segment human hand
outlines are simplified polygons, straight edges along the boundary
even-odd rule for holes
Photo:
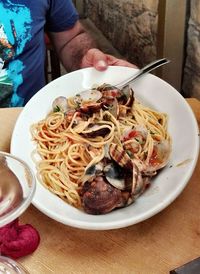
[[[121,59],[119,59],[111,55],[103,53],[103,52],[98,49],[94,48],[93,48],[89,50],[88,50],[86,54],[83,57],[81,65],[81,68],[91,67],[92,66],[96,68],[97,70],[102,71],[106,70],[108,66],[123,66],[137,68],[137,66],[125,60]]]

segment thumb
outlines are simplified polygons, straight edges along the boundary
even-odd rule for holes
[[[106,55],[101,51],[95,48],[88,50],[84,57],[83,56],[82,65],[80,66],[85,67],[92,66],[96,68],[97,70],[101,71],[106,70],[107,66],[108,66],[107,59]]]

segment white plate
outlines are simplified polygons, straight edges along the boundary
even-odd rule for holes
[[[173,139],[172,152],[170,162],[158,175],[153,181],[151,187],[131,205],[125,208],[116,210],[108,214],[96,216],[87,214],[67,204],[47,190],[38,182],[35,195],[33,199],[33,204],[41,211],[48,216],[60,222],[70,226],[86,229],[99,230],[114,229],[124,227],[138,223],[156,214],[168,206],[182,191],[191,177],[197,161],[199,150],[198,126],[192,111],[190,107],[182,96],[170,85],[152,74],[148,74],[133,84],[135,95],[141,102],[160,111],[166,112],[169,116],[169,131]],[[44,118],[50,109],[54,99],[59,96],[71,96],[85,89],[89,88],[94,84],[100,84],[105,83],[116,84],[135,73],[136,69],[121,67],[110,67],[104,72],[99,72],[91,68],[84,69],[67,74],[55,80],[43,88],[27,103],[20,115],[16,123],[13,133],[11,143],[11,152],[25,161],[36,173],[36,170],[31,158],[31,153],[34,148],[34,144],[31,140],[30,125]]]

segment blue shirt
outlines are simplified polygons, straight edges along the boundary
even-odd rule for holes
[[[4,0],[0,2],[0,107],[5,107],[24,106],[29,99],[40,89],[45,85],[44,65],[45,59],[44,26],[49,31],[54,32],[58,32],[66,30],[72,27],[78,19],[78,15],[71,0]],[[1,69],[2,64],[3,62],[3,68]]]

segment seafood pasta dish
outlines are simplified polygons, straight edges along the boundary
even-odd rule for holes
[[[90,214],[105,214],[115,209],[127,206],[134,202],[150,185],[154,176],[168,163],[171,150],[171,140],[168,130],[168,119],[167,114],[159,112],[144,105],[135,98],[133,89],[127,87],[121,90],[108,84],[104,84],[69,98],[61,96],[52,101],[52,111],[42,120],[31,126],[31,133],[36,146],[32,156],[37,168],[39,181],[50,191],[68,203]]]

